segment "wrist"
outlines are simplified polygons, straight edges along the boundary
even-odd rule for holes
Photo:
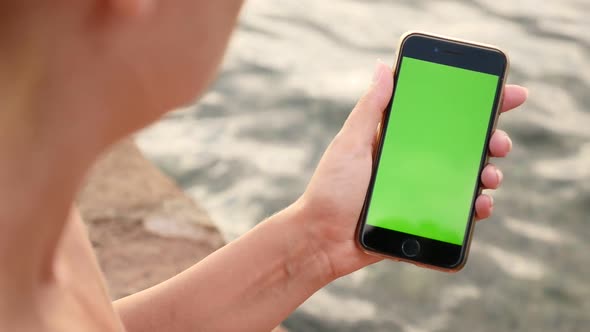
[[[316,208],[313,203],[301,198],[284,211],[288,211],[290,227],[298,238],[297,242],[302,244],[306,249],[306,255],[312,258],[318,270],[317,274],[326,284],[341,277],[349,274],[370,264],[380,261],[382,258],[370,255],[361,250],[357,243],[355,235],[355,224],[349,225],[343,225],[337,216],[325,213],[323,209]]]
[[[285,249],[285,255],[284,268],[290,278],[299,278],[303,277],[319,289],[339,277],[328,253],[310,232],[307,228],[310,221],[310,216],[304,205],[297,201],[288,207],[272,217],[267,221],[276,225],[281,230],[277,232],[283,236],[283,242]]]

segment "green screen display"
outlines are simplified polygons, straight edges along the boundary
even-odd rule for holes
[[[367,224],[462,246],[471,209],[475,185],[478,181],[479,169],[499,77],[494,75],[407,57],[403,56],[395,93],[367,215]]]

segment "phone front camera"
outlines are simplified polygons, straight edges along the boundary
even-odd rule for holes
[[[439,52],[439,48],[437,47],[435,47],[434,50],[435,53],[438,53]]]

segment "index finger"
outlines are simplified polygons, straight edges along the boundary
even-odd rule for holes
[[[511,110],[519,106],[525,102],[528,96],[528,91],[526,88],[516,85],[506,85],[504,93],[503,103],[501,107],[501,113],[506,112]]]

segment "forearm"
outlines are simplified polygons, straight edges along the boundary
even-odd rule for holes
[[[155,287],[116,302],[115,306],[128,331],[234,331],[269,331],[283,320],[292,311],[316,291],[331,281],[333,276],[327,257],[310,245],[300,224],[303,211],[295,205],[268,219],[239,239],[219,250],[183,273]]]

